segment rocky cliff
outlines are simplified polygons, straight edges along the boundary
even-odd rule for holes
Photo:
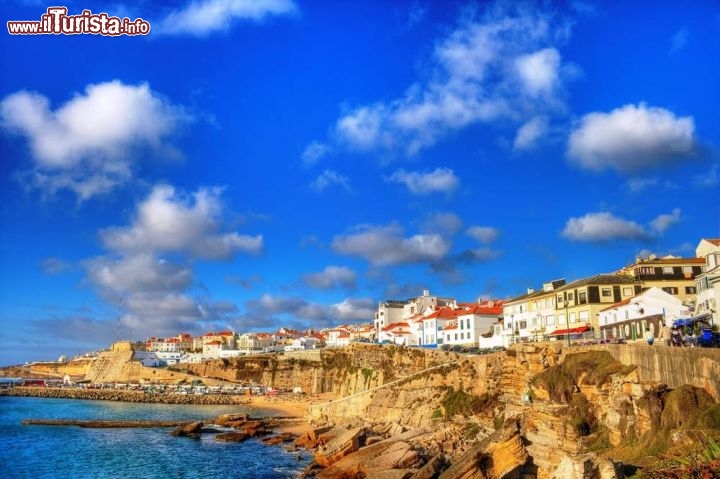
[[[496,473],[487,473],[484,477],[499,477],[512,473],[542,478],[563,477],[621,477],[621,462],[638,463],[657,461],[661,454],[683,455],[689,447],[708,445],[703,439],[719,435],[720,415],[717,400],[720,389],[720,350],[653,348],[643,345],[563,349],[562,343],[519,345],[505,352],[476,356],[393,346],[361,345],[315,352],[310,355],[247,357],[187,366],[190,373],[228,380],[255,382],[286,388],[301,386],[307,392],[332,392],[338,400],[310,408],[310,415],[319,423],[368,428],[377,423],[402,430],[432,428],[434,436],[417,447],[424,453],[442,454],[453,464],[497,463]],[[506,438],[485,446],[482,454],[476,453],[477,441],[497,431]],[[456,477],[483,477],[463,474]],[[421,468],[423,460],[412,467]]]

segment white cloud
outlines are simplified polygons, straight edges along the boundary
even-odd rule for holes
[[[311,166],[315,164],[329,153],[330,149],[328,145],[315,141],[313,141],[307,146],[301,155],[301,157],[305,166]]]
[[[637,105],[629,104],[608,113],[596,112],[585,115],[581,120],[579,126],[570,134],[567,151],[568,158],[583,169],[598,171],[614,169],[622,173],[627,173],[660,167],[694,155],[696,148],[696,140],[694,134],[694,122],[692,117],[678,117],[668,110],[641,104]]]
[[[140,254],[119,259],[112,259],[104,256],[90,259],[83,262],[89,281],[111,296],[116,297],[121,294],[135,293],[184,291],[193,283],[194,275],[190,268],[165,261],[148,254]]]
[[[20,91],[5,97],[0,104],[0,113],[3,128],[27,138],[36,168],[22,176],[33,185],[51,193],[63,189],[72,190],[83,200],[105,192],[130,179],[133,157],[138,148],[150,148],[166,153],[174,151],[167,140],[189,117],[181,107],[173,105],[151,90],[146,83],[135,86],[116,81],[87,85],[84,93],[80,94],[53,111],[48,98],[38,93]]]
[[[220,198],[221,189],[200,189],[189,198],[184,196],[169,185],[160,185],[155,187],[149,196],[139,205],[132,225],[128,227],[115,227],[106,229],[101,232],[101,237],[106,247],[112,250],[126,253],[181,252],[195,258],[212,259],[229,259],[239,252],[255,254],[260,253],[263,247],[263,238],[260,234],[255,236],[241,235],[235,232],[225,233],[218,233],[222,210]]]
[[[351,191],[348,177],[333,170],[326,170],[310,183],[310,187],[317,192],[321,192],[330,186],[335,184],[340,186],[346,190]]]
[[[459,184],[459,180],[451,168],[437,168],[433,171],[429,172],[409,172],[402,169],[396,171],[385,181],[404,184],[411,193],[418,195],[430,194],[436,192],[447,193],[451,193],[456,190]]]
[[[487,244],[491,243],[496,240],[499,235],[499,231],[497,228],[482,226],[471,226],[466,230],[466,234],[472,237],[482,244]]]
[[[577,218],[570,218],[567,222],[562,232],[563,237],[576,241],[599,242],[604,242],[621,239],[630,240],[646,240],[650,238],[649,234],[642,226],[635,222],[626,220],[615,216],[608,212],[600,212],[598,213],[589,213],[584,216]]]
[[[336,236],[332,243],[332,249],[339,253],[363,258],[378,266],[431,262],[438,261],[446,255],[450,248],[450,243],[438,234],[420,234],[405,238],[401,227],[394,222],[386,226],[365,226],[357,228],[356,232],[350,234]]]
[[[531,96],[547,95],[552,94],[553,90],[557,87],[560,81],[560,74],[559,70],[561,62],[560,55],[555,48],[546,48],[534,53],[518,56],[515,61],[516,68],[525,91]]]
[[[546,132],[548,128],[547,118],[543,116],[538,116],[533,118],[521,126],[517,131],[513,145],[513,149],[518,150],[523,150],[528,149],[534,146],[539,138],[541,138]]]
[[[153,32],[157,34],[189,34],[199,36],[207,35],[214,32],[227,30],[235,19],[259,22],[268,17],[293,14],[297,12],[297,6],[293,0],[193,0],[182,9],[171,12],[156,25],[153,25]]]
[[[462,226],[462,221],[457,214],[449,212],[440,212],[429,215],[423,224],[423,231],[431,233],[437,233],[447,237],[455,235],[459,231]]]
[[[678,208],[674,208],[671,214],[664,214],[658,215],[655,219],[650,222],[650,226],[652,230],[658,234],[662,234],[670,227],[676,224],[681,221],[681,210]]]
[[[671,38],[671,44],[669,54],[672,55],[684,49],[687,44],[689,35],[689,31],[687,27],[683,27],[673,34]]]
[[[305,284],[314,288],[323,289],[328,289],[338,287],[353,289],[356,285],[357,274],[352,269],[342,266],[331,266],[326,267],[323,271],[319,272],[305,274],[302,279]]]
[[[563,63],[554,44],[567,36],[567,22],[558,21],[552,14],[507,4],[488,8],[484,16],[464,21],[446,37],[437,42],[429,66],[427,76],[410,86],[405,93],[390,101],[366,104],[347,110],[335,124],[336,142],[352,150],[364,151],[385,150],[390,153],[398,151],[410,156],[434,144],[449,133],[477,122],[493,122],[500,119],[523,122],[540,114],[561,108],[563,85],[572,69]]]
[[[335,318],[341,322],[349,322],[353,323],[360,322],[371,322],[376,311],[376,304],[374,300],[370,298],[347,298],[340,302],[333,304],[330,308],[330,313],[331,317]]]

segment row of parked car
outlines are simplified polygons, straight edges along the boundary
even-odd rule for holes
[[[466,354],[473,354],[477,355],[494,353],[506,350],[504,347],[482,348],[472,346],[454,345],[442,345],[440,349],[443,351],[459,353]]]

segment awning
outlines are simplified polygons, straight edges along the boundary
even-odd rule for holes
[[[673,323],[673,327],[689,326],[699,322],[711,319],[711,312],[705,312],[688,318],[684,318],[676,319]]]
[[[583,326],[574,328],[566,329],[556,330],[551,333],[551,335],[561,335],[570,334],[583,333],[587,331],[591,330],[591,326],[585,325]]]

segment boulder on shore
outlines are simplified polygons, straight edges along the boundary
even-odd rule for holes
[[[216,441],[225,442],[242,442],[251,437],[248,433],[244,432],[228,432],[224,433],[216,434],[215,439]]]
[[[346,456],[358,450],[360,446],[360,438],[364,433],[364,428],[355,428],[348,430],[344,430],[322,446],[316,452],[315,459],[318,464],[325,467],[329,466]]]
[[[178,426],[175,430],[171,432],[171,436],[184,436],[195,437],[199,436],[202,430],[203,425],[203,421],[192,422]]]

